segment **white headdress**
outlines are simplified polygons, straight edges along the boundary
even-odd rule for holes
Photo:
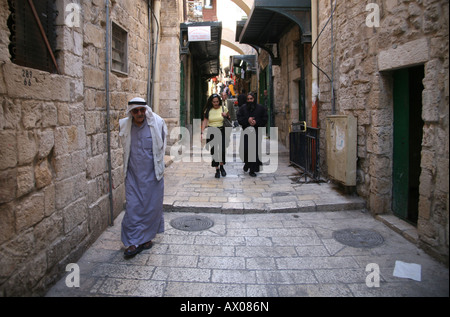
[[[129,114],[131,110],[136,109],[134,108],[139,108],[146,107],[147,105],[147,103],[143,98],[137,97],[135,98],[134,98],[128,102],[128,105],[126,113]]]

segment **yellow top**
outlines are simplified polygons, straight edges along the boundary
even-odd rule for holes
[[[223,125],[223,119],[222,114],[223,112],[228,113],[228,110],[226,106],[223,106],[223,111],[221,105],[218,109],[212,108],[211,109],[209,112],[209,114],[208,125],[212,127],[222,127]]]

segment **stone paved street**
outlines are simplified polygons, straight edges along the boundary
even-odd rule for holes
[[[124,259],[120,236],[122,213],[78,262],[81,274],[80,288],[68,288],[64,277],[48,292],[47,296],[134,296],[157,297],[334,297],[449,296],[449,270],[434,260],[411,242],[414,238],[413,227],[387,216],[375,219],[364,210],[362,202],[356,197],[343,195],[333,185],[326,183],[299,184],[295,179],[297,171],[288,165],[286,155],[280,155],[280,165],[276,173],[259,175],[253,179],[242,171],[242,163],[237,161],[227,165],[228,177],[215,179],[212,168],[206,163],[172,163],[166,170],[165,233],[157,236],[153,247],[128,260]],[[372,230],[382,236],[382,244],[371,248],[346,246],[332,236],[335,231],[348,228]],[[204,215],[215,223],[210,229],[199,231],[183,231],[170,226],[171,220],[184,216]],[[396,260],[421,265],[421,281],[392,276]],[[367,287],[366,280],[371,272],[365,269],[372,262],[380,268],[380,287]],[[285,192],[289,195],[274,194]]]
[[[86,253],[78,263],[81,273],[80,288],[67,288],[64,277],[46,296],[134,296],[179,297],[250,297],[331,296],[335,297],[372,296],[378,297],[405,296],[449,296],[448,269],[435,261],[403,237],[369,215],[358,210],[354,211],[230,215],[216,214],[202,214],[214,221],[214,226],[206,231],[188,232],[175,229],[170,226],[169,221],[187,213],[166,213],[166,232],[158,236],[152,249],[146,250],[129,260],[123,259],[123,247],[120,241],[120,223],[122,214],[116,221],[114,227],[110,227]],[[342,228],[357,228],[374,230],[383,236],[384,242],[381,246],[366,249],[350,247],[337,242],[332,235],[334,231]],[[392,276],[396,260],[422,265],[421,282]],[[380,286],[372,288],[366,287],[366,265],[376,263],[380,269]]]

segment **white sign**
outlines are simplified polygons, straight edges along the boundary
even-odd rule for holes
[[[211,41],[211,27],[209,26],[199,26],[195,27],[188,27],[188,41],[190,42],[203,41]]]

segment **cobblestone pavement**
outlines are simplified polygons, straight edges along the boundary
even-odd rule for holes
[[[279,169],[274,173],[266,174],[260,173],[255,179],[242,171],[242,163],[237,161],[227,164],[228,176],[215,180],[213,170],[207,163],[175,162],[168,167],[165,175],[165,233],[157,236],[153,247],[128,260],[123,257],[124,248],[120,240],[122,212],[77,263],[80,270],[80,287],[68,287],[73,280],[70,271],[48,292],[47,296],[85,296],[202,297],[362,297],[449,296],[449,269],[426,254],[413,243],[414,237],[412,226],[385,217],[376,219],[365,211],[363,202],[358,197],[345,195],[330,183],[298,183],[298,171],[289,165],[286,155],[279,155]],[[342,229],[364,230],[382,238],[373,246],[350,246],[337,240],[336,232]],[[213,227],[199,231],[187,231],[174,228],[170,221],[186,216],[194,217],[205,216],[213,222]],[[396,261],[419,264],[421,269],[421,281],[393,276]]]

